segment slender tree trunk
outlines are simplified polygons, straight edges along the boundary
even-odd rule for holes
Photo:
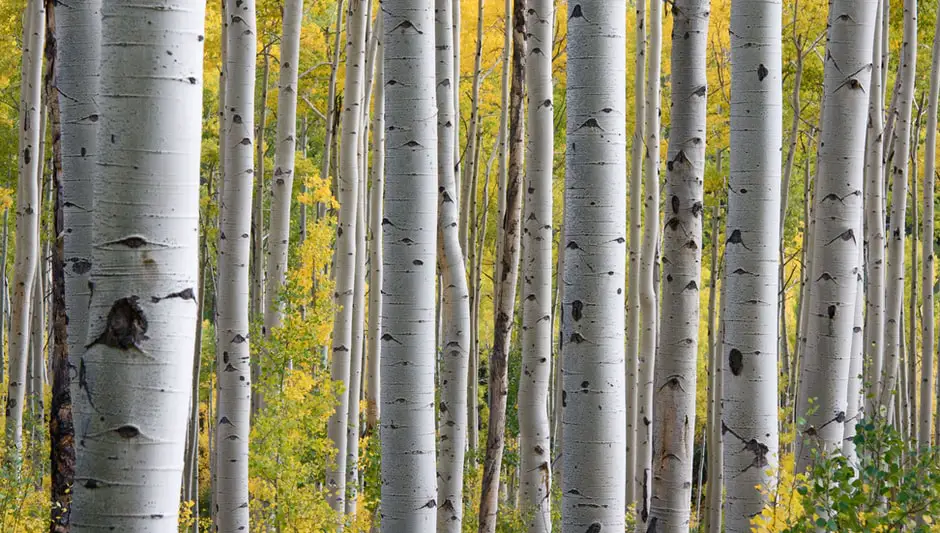
[[[30,0],[27,5],[24,26],[22,73],[19,119],[18,181],[16,203],[16,252],[14,264],[14,296],[11,308],[11,322],[9,342],[9,378],[6,406],[6,442],[11,458],[16,462],[22,449],[23,412],[25,400],[31,309],[30,293],[36,273],[39,253],[38,239],[40,195],[37,172],[43,156],[39,151],[42,131],[40,127],[42,78],[42,59],[45,31],[45,9],[42,0]]]
[[[347,428],[350,396],[350,366],[353,344],[353,318],[356,253],[365,253],[356,249],[356,232],[359,186],[359,164],[357,155],[360,124],[365,46],[365,0],[350,0],[347,14],[349,25],[347,44],[346,78],[344,92],[344,104],[341,135],[343,140],[340,154],[340,174],[338,182],[340,208],[333,268],[335,277],[335,314],[332,343],[331,378],[344,384],[337,395],[338,403],[329,423],[328,434],[337,452],[327,471],[327,484],[331,492],[330,503],[335,512],[341,513],[345,510]]]
[[[526,192],[523,234],[524,259],[522,357],[518,404],[519,427],[520,475],[523,514],[529,533],[547,533],[551,531],[551,429],[549,413],[549,394],[551,379],[552,341],[552,248],[553,242],[552,177],[554,134],[552,67],[554,8],[551,0],[530,0],[526,15],[527,48],[526,77],[528,81],[528,131],[538,133],[529,135],[526,153]]]
[[[916,157],[920,130],[921,106],[918,106],[915,123],[912,132],[911,148],[909,157],[910,173],[913,177],[910,181],[911,199],[911,257],[910,261],[911,269],[908,300],[909,311],[907,355],[906,394],[903,399],[908,415],[907,430],[911,441],[916,441],[917,419],[917,410],[916,399],[917,395],[916,360],[917,345],[916,341],[917,323],[917,272],[919,243],[918,228],[917,164]]]
[[[780,183],[782,136],[782,74],[781,55],[782,3],[778,1],[756,3],[745,0],[734,0],[731,14],[731,92],[742,96],[731,104],[731,153],[724,286],[732,299],[722,303],[723,340],[720,355],[723,367],[721,433],[729,445],[723,446],[723,465],[726,473],[725,527],[728,532],[750,532],[750,519],[764,507],[767,498],[758,487],[771,485],[778,458],[777,387],[777,310],[781,198]]]
[[[456,115],[453,85],[456,81],[454,67],[453,0],[435,0],[436,46],[436,72],[438,172],[438,234],[437,257],[441,270],[442,296],[441,377],[441,395],[438,412],[440,442],[438,451],[437,530],[441,533],[448,532],[459,533],[462,529],[463,507],[463,476],[467,429],[468,364],[470,336],[470,312],[466,268],[459,237],[459,219],[455,163],[456,159],[454,131],[459,120]]]
[[[6,270],[8,245],[9,221],[9,208],[4,208],[4,221],[2,251],[0,251],[0,294],[0,326],[0,383],[5,379],[4,375],[6,368],[6,356],[8,352],[6,348],[6,336],[8,324],[7,317],[10,311],[8,303],[8,294],[9,294]]]
[[[477,0],[477,27],[476,46],[474,56],[474,71],[471,96],[471,112],[467,138],[468,144],[466,152],[471,158],[469,164],[465,166],[461,184],[460,201],[459,240],[463,251],[466,256],[475,244],[469,239],[469,227],[471,223],[470,210],[476,199],[474,193],[478,171],[476,155],[479,149],[479,135],[478,131],[480,121],[479,106],[484,19],[484,0]],[[471,439],[471,449],[475,449],[475,443]]]
[[[934,204],[936,172],[936,150],[938,99],[940,92],[940,10],[938,10],[932,53],[931,71],[927,110],[925,159],[923,180],[924,184],[923,198],[924,204],[922,287],[923,308],[922,326],[923,330],[922,343],[920,398],[921,411],[919,419],[918,444],[921,449],[929,448],[931,441],[931,431],[933,424],[932,406],[935,339],[934,308]]]
[[[654,412],[657,418],[653,430],[653,479],[651,522],[658,529],[680,532],[690,529],[694,453],[696,385],[701,274],[702,224],[704,194],[707,72],[706,47],[710,3],[706,0],[677,0],[673,8],[671,118],[671,130],[667,162],[666,189],[667,207],[664,233],[662,302],[656,364],[654,372]]]
[[[562,532],[571,533],[590,531],[624,531],[626,413],[624,303],[623,285],[626,273],[626,201],[627,183],[625,114],[626,110],[625,1],[586,0],[572,6],[569,17],[565,215],[564,315],[563,435],[565,454],[562,493]],[[600,275],[584,275],[589,271]]]
[[[265,265],[264,318],[264,332],[269,335],[273,328],[279,327],[283,318],[283,305],[279,302],[281,289],[286,279],[294,170],[296,127],[297,85],[300,37],[303,14],[303,0],[286,0],[283,8],[278,97],[278,113],[276,139],[275,165],[271,189],[271,203],[270,232],[268,240],[268,259]]]
[[[434,326],[437,232],[437,133],[431,109],[435,109],[435,44],[432,6],[427,2],[408,0],[383,5],[386,81],[386,165],[387,179],[383,242],[382,365],[382,409],[381,430],[382,452],[381,528],[384,533],[404,533],[435,530],[436,506],[434,410],[436,345]]]
[[[652,469],[654,406],[653,386],[656,357],[658,309],[656,282],[656,267],[659,250],[660,191],[659,186],[660,164],[660,132],[662,24],[663,5],[659,0],[651,0],[648,21],[650,31],[645,109],[646,113],[645,126],[646,139],[645,150],[645,187],[644,206],[646,223],[640,261],[640,282],[639,286],[642,323],[638,363],[637,422],[636,448],[637,452],[635,472],[638,485],[636,491],[637,533],[646,531],[650,517],[653,479]]]
[[[44,367],[45,327],[43,268],[43,260],[37,264],[37,271],[32,291],[30,356],[28,372],[28,388],[30,439],[30,459],[33,475],[40,475],[35,488],[41,488],[41,478],[44,467],[41,459],[40,450],[42,449],[45,430],[42,423],[45,415],[43,401],[44,384],[43,377]]]
[[[865,297],[864,284],[864,246],[860,245],[857,252],[859,268],[857,273],[856,300],[854,306],[854,316],[848,377],[844,435],[842,443],[842,452],[852,465],[857,465],[857,458],[854,441],[856,432],[855,428],[862,415],[863,403],[863,379],[862,375],[864,362],[864,336],[863,332],[864,320],[863,314]]]
[[[251,364],[249,337],[250,276],[248,267],[251,254],[250,240],[254,167],[253,155],[256,55],[256,6],[253,0],[246,0],[240,5],[241,11],[236,14],[230,7],[227,11],[225,70],[226,86],[223,130],[225,137],[224,177],[221,190],[220,233],[216,295],[218,411],[213,422],[216,426],[216,485],[214,493],[218,530],[223,533],[249,530],[248,464],[249,454],[250,412],[252,407]]]
[[[264,248],[264,236],[265,226],[264,221],[265,137],[267,114],[267,100],[270,71],[270,54],[266,45],[262,51],[263,59],[262,76],[257,82],[260,86],[260,99],[256,104],[258,112],[258,122],[256,126],[254,147],[256,151],[255,160],[254,184],[255,190],[252,198],[251,257],[251,319],[264,319],[264,271],[265,267]],[[256,360],[254,381],[258,386],[260,383],[260,360]],[[253,396],[253,413],[260,408],[260,395]]]
[[[805,427],[798,427],[797,468],[800,473],[810,464],[813,448],[824,454],[842,449],[847,407],[847,395],[857,292],[857,276],[860,268],[858,248],[862,246],[861,227],[865,139],[863,135],[867,118],[865,110],[869,100],[865,88],[870,86],[872,48],[877,0],[843,2],[833,1],[830,11],[824,85],[825,96],[814,199],[816,220],[809,297],[809,319],[806,325],[806,354],[801,363],[796,415],[806,421]],[[853,19],[841,15],[850,11],[856,14]]]
[[[197,1],[179,2],[177,10],[166,10],[161,2],[147,1],[133,4],[106,3],[101,10],[101,43],[114,43],[101,49],[100,89],[95,92],[100,114],[96,152],[93,196],[91,298],[86,349],[78,363],[79,399],[94,413],[76,436],[78,447],[70,531],[130,531],[177,532],[192,362],[179,354],[191,353],[195,336],[197,304],[194,297],[198,278],[199,161],[202,129],[203,45],[204,3]],[[151,76],[158,69],[164,76]]]
[[[512,57],[511,76],[510,99],[508,109],[508,155],[505,187],[500,190],[504,208],[500,220],[501,233],[498,238],[494,304],[494,338],[489,363],[489,418],[479,513],[479,533],[495,533],[501,466],[505,443],[506,411],[508,391],[508,360],[512,335],[520,255],[523,187],[525,126],[524,119],[526,12],[526,0],[507,0],[507,26],[511,15],[512,39]]]
[[[884,16],[884,6],[879,1],[873,39],[871,80],[869,87],[869,101],[866,144],[865,171],[866,186],[865,191],[865,240],[868,244],[868,259],[866,264],[867,290],[866,299],[865,328],[868,339],[866,346],[867,375],[866,412],[873,415],[878,415],[878,401],[882,384],[885,331],[885,233],[883,185],[884,181],[882,161],[883,125],[882,54],[881,46],[882,20]]]
[[[374,109],[372,130],[373,152],[372,183],[369,201],[370,214],[369,219],[370,260],[369,271],[369,302],[368,321],[369,327],[366,378],[367,387],[365,396],[367,400],[366,415],[366,428],[369,433],[377,426],[380,414],[380,404],[379,400],[381,387],[380,356],[380,342],[382,327],[380,317],[382,302],[382,272],[383,262],[382,249],[383,245],[381,224],[383,217],[385,158],[385,72],[383,40],[384,36],[384,17],[379,13],[376,23],[376,34],[378,38],[376,52]]]
[[[333,54],[328,89],[328,98],[324,142],[324,150],[321,165],[321,179],[330,179],[332,149],[335,139],[337,99],[336,95],[337,81],[341,52],[343,29],[343,19],[345,0],[338,0],[336,10],[336,18],[334,32]],[[325,206],[319,205],[316,215],[321,219],[325,214]]]
[[[200,386],[202,354],[203,326],[203,316],[205,308],[205,285],[206,271],[208,267],[208,248],[204,230],[200,245],[200,259],[197,300],[197,321],[193,352],[193,377],[191,387],[191,397],[187,437],[185,452],[183,479],[183,500],[193,502],[192,510],[194,521],[192,528],[193,533],[199,533],[198,527],[199,517],[199,457],[200,423]]]
[[[886,317],[885,352],[882,375],[883,385],[879,397],[881,405],[890,407],[890,396],[897,386],[900,356],[899,342],[901,323],[899,319],[903,300],[904,278],[904,250],[906,201],[908,181],[908,154],[911,135],[911,120],[914,92],[917,51],[917,5],[915,0],[904,0],[904,33],[899,71],[900,85],[898,100],[897,139],[891,171],[893,182],[893,206],[888,247],[888,265],[886,289]],[[893,421],[893,409],[888,409],[888,420]]]
[[[721,494],[722,490],[721,477],[723,470],[720,428],[720,404],[722,399],[719,393],[719,383],[721,374],[720,345],[720,336],[716,330],[716,315],[718,296],[717,284],[719,263],[720,215],[720,206],[716,204],[712,208],[712,219],[711,238],[712,242],[710,282],[708,310],[708,369],[707,418],[706,423],[708,472],[706,502],[707,510],[703,531],[719,531],[721,524]]]
[[[640,259],[641,255],[643,154],[645,129],[645,101],[643,90],[646,83],[646,30],[645,26],[646,10],[646,1],[637,1],[636,5],[636,24],[635,28],[636,52],[634,67],[634,128],[631,153],[629,262],[628,285],[626,375],[627,413],[627,469],[626,506],[635,503],[641,480],[637,476],[638,404],[638,374],[640,327]]]
[[[346,453],[346,477],[347,497],[345,501],[345,512],[351,518],[355,517],[358,503],[360,412],[361,385],[364,350],[364,331],[365,321],[367,253],[366,248],[366,206],[365,197],[366,187],[365,172],[359,176],[359,194],[357,200],[358,208],[356,217],[356,249],[354,270],[355,282],[353,295],[352,330],[352,346],[350,354],[350,361],[348,387],[348,409]]]

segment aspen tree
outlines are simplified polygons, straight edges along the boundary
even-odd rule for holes
[[[381,224],[383,216],[385,159],[385,70],[383,41],[384,37],[384,17],[381,13],[376,16],[376,29],[377,41],[374,88],[375,92],[372,131],[373,152],[372,183],[369,200],[369,247],[369,299],[368,322],[369,326],[367,364],[365,380],[367,384],[365,396],[367,400],[366,415],[366,426],[370,431],[377,426],[380,414],[381,373],[380,368],[380,341],[382,328],[380,314],[382,304],[383,236]]]
[[[438,231],[437,258],[441,268],[442,300],[442,351],[440,369],[441,392],[438,421],[440,436],[437,471],[438,485],[437,531],[441,533],[447,532],[460,533],[463,519],[463,476],[467,429],[467,391],[470,333],[470,312],[466,268],[459,237],[458,191],[455,172],[456,157],[454,132],[459,122],[455,112],[455,103],[453,86],[456,82],[454,66],[453,0],[435,0],[436,65],[438,202]]]
[[[383,232],[383,272],[381,390],[382,416],[380,423],[382,450],[381,527],[382,533],[434,532],[437,515],[434,414],[436,344],[435,339],[435,305],[438,181],[436,116],[431,110],[436,109],[435,86],[435,48],[433,7],[428,1],[397,0],[383,4],[385,53],[386,187]]]
[[[70,531],[128,531],[176,532],[192,374],[191,355],[195,336],[198,272],[199,165],[201,140],[204,2],[185,0],[174,10],[162,9],[162,2],[107,2],[101,8],[100,88],[95,92],[99,113],[93,196],[91,295],[88,331],[77,374],[79,393],[94,412],[84,427],[76,426],[78,447]],[[156,70],[165,73],[158,78],[150,74]]]
[[[626,187],[627,181],[625,116],[626,112],[625,1],[585,0],[569,6],[566,169],[565,198],[564,324],[563,341],[563,444],[565,452],[562,486],[562,532],[581,533],[588,531],[623,531],[625,526],[624,504],[626,477],[625,379],[624,288],[626,269]]]
[[[658,413],[654,431],[652,506],[652,520],[656,520],[656,527],[669,531],[687,531],[690,526],[692,489],[699,318],[699,286],[701,282],[702,221],[704,196],[707,72],[706,48],[709,13],[709,0],[677,0],[673,7],[672,71],[670,143],[667,158],[666,193],[667,202],[664,231],[662,304],[656,364],[654,372],[654,413]]]
[[[865,139],[863,135],[869,99],[865,89],[870,83],[876,0],[857,1],[833,1],[830,8],[827,51],[824,82],[824,103],[814,200],[815,226],[812,253],[805,356],[800,364],[800,379],[796,414],[807,422],[798,429],[798,470],[803,472],[810,463],[813,449],[826,453],[841,449],[844,434],[857,287],[861,226]]]

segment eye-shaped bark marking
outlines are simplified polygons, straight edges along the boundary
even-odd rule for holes
[[[146,332],[148,328],[147,318],[138,303],[139,297],[134,296],[127,298],[121,298],[113,303],[107,318],[105,329],[88,347],[98,343],[122,350],[127,350],[133,347],[138,348],[141,342],[146,339]]]

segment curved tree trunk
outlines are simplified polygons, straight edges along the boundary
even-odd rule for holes
[[[248,470],[251,399],[251,374],[249,338],[249,260],[251,253],[250,239],[254,169],[253,156],[256,31],[255,2],[246,0],[237,14],[228,8],[225,76],[226,80],[224,130],[225,142],[224,176],[221,198],[218,284],[216,290],[218,412],[215,420],[217,445],[215,501],[218,530],[223,533],[232,533],[249,528],[248,489]]]
[[[339,514],[345,511],[347,427],[350,397],[350,367],[353,345],[353,315],[355,284],[355,262],[357,253],[366,253],[356,249],[356,234],[359,187],[359,161],[358,156],[365,47],[365,0],[349,0],[347,51],[342,127],[338,200],[340,205],[334,261],[335,290],[334,295],[336,313],[334,320],[332,344],[331,378],[342,383],[342,388],[337,394],[338,403],[329,421],[328,435],[336,450],[335,458],[327,468],[327,485],[332,494],[330,498],[331,507]]]
[[[303,14],[303,0],[288,0],[284,2],[282,22],[283,26],[280,50],[280,68],[278,98],[278,112],[274,169],[271,193],[270,233],[268,239],[268,259],[265,265],[264,318],[264,332],[269,335],[273,328],[279,327],[283,318],[283,305],[279,302],[281,289],[285,282],[286,277],[290,231],[290,219],[296,145],[296,134],[297,81],[301,27]]]
[[[648,21],[650,32],[645,110],[645,186],[644,205],[646,222],[640,261],[640,309],[642,319],[640,341],[637,401],[638,409],[637,415],[636,460],[635,473],[638,484],[636,491],[637,533],[646,531],[650,516],[653,479],[652,475],[653,419],[653,384],[656,359],[656,338],[658,325],[656,271],[659,250],[660,190],[659,186],[660,166],[660,131],[662,28],[662,14],[663,6],[661,0],[651,0]]]
[[[627,184],[625,115],[626,111],[625,1],[584,0],[570,7],[569,18],[565,208],[564,314],[563,435],[565,454],[562,493],[562,532],[581,533],[588,531],[625,531],[624,503],[626,478],[624,358],[625,348],[623,287],[626,271],[626,200]]]
[[[691,512],[699,320],[703,206],[704,198],[707,63],[706,53],[709,13],[709,0],[677,0],[673,7],[672,72],[670,141],[667,159],[666,192],[667,202],[662,264],[665,283],[662,287],[659,343],[654,374],[654,412],[657,418],[654,430],[652,513],[658,531],[689,531]]]
[[[626,506],[636,501],[638,487],[642,491],[637,473],[638,405],[638,384],[637,380],[640,333],[640,257],[641,253],[643,156],[645,127],[645,100],[643,96],[646,72],[646,1],[640,1],[636,3],[636,54],[634,68],[634,129],[631,152],[629,257],[626,350],[627,438],[627,471]]]
[[[204,2],[182,1],[176,10],[164,10],[161,2],[146,1],[132,4],[108,3],[101,10],[101,42],[115,44],[101,49],[100,89],[95,93],[100,115],[95,162],[94,205],[91,282],[95,288],[90,300],[88,333],[78,369],[79,397],[94,413],[75,438],[79,444],[70,531],[135,531],[176,532],[193,362],[179,354],[191,354],[195,336],[197,306],[195,293],[198,276],[199,161],[202,129],[203,43]],[[150,76],[157,69],[166,76]]]
[[[893,421],[894,411],[891,407],[891,397],[898,385],[900,355],[900,319],[904,288],[904,253],[906,201],[908,180],[908,154],[911,135],[911,119],[914,95],[917,39],[917,0],[904,0],[904,33],[899,71],[900,87],[898,93],[898,113],[893,162],[890,169],[893,181],[893,201],[888,248],[888,262],[886,288],[886,318],[885,345],[882,378],[883,385],[879,393],[880,405],[888,408],[888,420]]]
[[[454,65],[453,0],[436,0],[435,18],[436,30],[436,89],[437,105],[438,233],[437,258],[441,268],[442,296],[442,349],[440,371],[441,396],[439,406],[438,426],[440,430],[437,472],[437,529],[439,533],[449,532],[458,533],[462,530],[463,506],[463,476],[467,429],[467,408],[470,325],[469,297],[465,263],[459,237],[459,220],[455,162],[456,155],[454,130],[459,122],[455,114]]]
[[[932,419],[933,375],[935,340],[934,323],[934,205],[938,100],[940,89],[940,10],[938,10],[933,46],[927,111],[923,198],[924,198],[922,291],[923,326],[920,394],[919,445],[922,449],[930,446],[931,441]]]
[[[511,46],[512,55],[511,72],[510,94],[507,119],[508,135],[504,140],[508,143],[508,156],[504,187],[500,190],[503,206],[499,223],[501,232],[497,239],[497,257],[494,304],[494,339],[489,361],[489,387],[488,391],[489,417],[479,513],[479,533],[495,533],[498,508],[501,466],[505,443],[506,410],[508,393],[508,361],[513,327],[520,254],[522,216],[524,145],[524,106],[523,102],[525,78],[526,0],[507,0],[507,7],[511,6],[511,13],[507,10],[507,25],[511,24],[512,35]]]
[[[552,174],[554,137],[553,111],[552,56],[554,8],[552,0],[530,0],[526,14],[527,50],[526,74],[528,85],[528,140],[526,162],[526,190],[523,244],[525,253],[523,279],[522,365],[518,397],[520,476],[523,514],[529,533],[546,533],[551,531],[551,458],[549,404],[552,350],[552,247],[553,243]]]
[[[850,368],[859,264],[861,226],[865,139],[863,135],[867,118],[866,110],[869,101],[866,89],[870,84],[873,39],[877,0],[853,1],[833,1],[830,12],[824,83],[824,105],[814,200],[815,234],[812,251],[814,267],[810,276],[809,319],[806,326],[806,351],[801,366],[796,414],[807,422],[798,429],[797,470],[803,472],[810,463],[813,448],[823,454],[842,449],[847,406],[847,391]],[[848,12],[854,13],[854,17],[843,17]]]
[[[727,493],[724,511],[726,530],[730,532],[750,532],[750,518],[762,510],[766,500],[757,485],[769,486],[777,463],[778,444],[777,399],[777,311],[781,194],[782,102],[782,5],[780,1],[756,2],[733,0],[731,15],[731,93],[742,95],[731,102],[731,124],[730,169],[724,286],[728,300],[722,302],[723,339],[719,356],[722,361],[722,411],[720,421],[724,444],[723,449],[724,480]]]
[[[436,486],[434,414],[436,344],[435,339],[435,305],[438,179],[436,122],[428,111],[435,108],[435,48],[433,12],[430,3],[416,0],[404,0],[383,5],[386,83],[386,172],[387,178],[383,242],[382,362],[381,423],[382,462],[381,529],[383,533],[405,533],[436,530]]]
[[[9,380],[6,407],[6,445],[15,460],[22,449],[23,412],[25,401],[31,310],[30,292],[36,275],[39,252],[39,224],[40,188],[38,172],[43,157],[39,150],[42,132],[40,127],[42,78],[42,60],[45,31],[45,9],[42,0],[29,0],[24,19],[24,34],[19,119],[18,181],[16,203],[16,226],[13,295],[9,344]]]

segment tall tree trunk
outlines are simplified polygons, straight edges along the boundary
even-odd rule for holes
[[[637,1],[636,5],[636,24],[635,28],[636,52],[634,67],[634,128],[631,153],[629,258],[627,318],[626,384],[627,404],[627,469],[626,506],[635,503],[640,480],[637,476],[638,404],[638,374],[640,327],[640,267],[643,193],[642,189],[645,124],[645,101],[643,90],[646,83],[646,1]]]
[[[264,318],[264,271],[265,267],[264,246],[264,236],[265,226],[264,221],[265,137],[267,114],[267,100],[270,71],[270,54],[266,44],[262,51],[263,63],[261,78],[257,82],[260,86],[260,97],[257,103],[258,121],[256,125],[254,147],[256,151],[255,159],[254,184],[255,189],[252,197],[251,258],[251,288],[250,315],[252,320]],[[260,360],[256,360],[254,382],[260,386]],[[253,397],[253,413],[260,407],[260,394]],[[261,355],[256,353],[256,359]]]
[[[721,374],[721,336],[716,329],[716,315],[719,290],[717,286],[719,262],[718,263],[720,231],[720,207],[716,201],[711,213],[712,218],[711,237],[712,242],[710,282],[708,310],[708,369],[707,418],[706,423],[708,472],[706,502],[707,511],[702,531],[720,531],[721,523],[722,469],[723,471],[720,426],[720,405],[722,400],[719,389]],[[721,174],[720,161],[721,152],[719,150],[719,175]]]
[[[353,344],[353,312],[356,253],[365,253],[356,249],[356,233],[359,185],[358,141],[360,124],[365,46],[365,0],[350,0],[347,15],[349,21],[342,127],[342,143],[340,155],[340,173],[338,182],[340,207],[334,261],[335,288],[334,297],[336,311],[333,330],[332,347],[331,378],[344,384],[337,395],[338,403],[329,422],[328,435],[336,450],[335,460],[331,461],[327,471],[327,484],[331,492],[330,503],[335,512],[341,513],[345,510],[347,428],[349,407],[350,367]]]
[[[176,10],[166,10],[161,2],[147,1],[133,4],[106,3],[101,10],[101,43],[114,43],[101,49],[100,89],[95,92],[100,112],[93,192],[92,249],[91,294],[86,349],[78,363],[78,400],[95,413],[77,431],[78,450],[71,517],[72,531],[137,531],[176,532],[193,364],[180,354],[191,353],[195,335],[197,304],[194,298],[198,277],[199,162],[202,130],[203,44],[204,2],[182,1]]]
[[[40,451],[43,445],[44,429],[42,422],[45,416],[43,403],[44,382],[43,378],[44,368],[45,328],[44,295],[45,290],[43,281],[44,275],[43,260],[37,264],[37,271],[31,295],[32,300],[31,311],[31,326],[30,357],[28,371],[28,394],[30,437],[30,461],[32,465],[32,473],[40,475],[36,487],[41,488],[41,478],[44,467],[42,463]]]
[[[909,319],[908,324],[908,339],[906,359],[907,366],[906,379],[906,393],[903,399],[908,417],[906,426],[909,440],[913,442],[917,440],[916,432],[917,428],[917,408],[916,401],[917,393],[916,376],[917,364],[916,359],[917,345],[916,341],[917,323],[917,279],[918,251],[920,243],[918,237],[918,220],[917,165],[916,156],[918,146],[922,105],[917,105],[916,117],[912,131],[911,148],[909,154],[910,175],[914,177],[910,180],[911,202],[911,255],[910,261],[911,269],[908,299]]]
[[[878,415],[878,400],[882,384],[885,331],[885,227],[884,212],[885,202],[883,186],[884,180],[882,161],[883,125],[882,55],[882,22],[884,15],[883,3],[878,4],[873,38],[871,79],[868,92],[869,96],[865,164],[865,240],[868,244],[866,269],[867,285],[865,321],[865,331],[868,338],[865,357],[867,362],[867,387],[865,411],[873,415]]]
[[[427,111],[435,108],[435,44],[432,6],[427,2],[408,0],[383,5],[386,83],[386,164],[387,180],[383,240],[382,364],[381,421],[382,462],[381,527],[383,533],[408,533],[418,531],[434,531],[437,515],[434,416],[436,342],[434,328],[437,232],[437,134],[435,121]]]
[[[507,64],[506,71],[512,70],[508,116],[508,137],[504,139],[508,144],[507,173],[505,177],[505,187],[500,189],[500,198],[503,203],[498,240],[494,303],[494,338],[489,361],[489,385],[488,394],[489,418],[479,513],[479,533],[494,533],[496,526],[501,466],[505,443],[506,411],[508,392],[508,359],[512,336],[520,255],[522,215],[525,128],[524,117],[526,14],[526,0],[507,0],[507,26],[511,20],[512,36],[511,43],[512,57],[511,70]]]
[[[10,312],[8,298],[9,291],[8,282],[6,271],[8,246],[9,220],[9,208],[5,208],[3,220],[3,236],[2,251],[0,251],[0,383],[5,377],[7,353],[6,347],[6,336],[8,324],[7,316]]]
[[[336,10],[336,16],[334,32],[333,55],[331,61],[331,68],[328,89],[327,113],[325,123],[324,148],[320,172],[321,179],[330,179],[332,149],[335,139],[337,104],[336,91],[339,68],[343,30],[343,20],[345,0],[338,0]],[[317,209],[317,215],[320,219],[325,213],[325,206],[319,205]]]
[[[854,306],[854,316],[848,377],[844,435],[841,449],[843,454],[852,465],[857,465],[857,458],[854,440],[856,432],[855,428],[861,417],[863,410],[863,379],[862,375],[864,363],[864,295],[864,246],[859,245],[857,254],[859,267],[856,276],[856,300]]]
[[[657,418],[654,429],[652,515],[650,524],[668,531],[687,531],[690,527],[695,427],[695,415],[701,273],[702,219],[704,197],[707,71],[706,49],[709,13],[709,0],[677,0],[673,7],[671,121],[667,161],[666,194],[668,201],[664,231],[662,302],[657,356],[654,374],[654,412]]]
[[[264,331],[267,335],[275,328],[280,326],[283,316],[283,306],[280,302],[280,293],[286,277],[290,231],[291,210],[297,130],[296,125],[297,83],[301,27],[303,15],[303,0],[288,0],[284,2],[282,21],[283,25],[280,50],[280,68],[278,94],[278,112],[274,169],[271,191],[270,233],[268,240],[268,259],[265,265],[264,318]]]
[[[660,191],[659,187],[660,165],[660,132],[662,29],[662,14],[663,6],[661,0],[651,0],[647,23],[649,27],[648,72],[645,99],[645,186],[644,205],[646,222],[640,260],[640,280],[639,284],[642,324],[638,362],[638,368],[636,460],[635,473],[638,485],[636,491],[637,532],[646,531],[650,517],[653,479],[652,471],[653,435],[653,386],[656,355],[658,317],[656,268],[659,252]]]
[[[378,14],[375,31],[378,39],[376,49],[374,109],[372,131],[373,151],[372,184],[369,201],[369,249],[370,259],[369,282],[368,347],[366,377],[366,429],[370,432],[377,426],[380,414],[380,404],[379,400],[381,387],[380,356],[380,340],[382,328],[380,317],[382,302],[382,279],[383,265],[382,248],[383,244],[381,223],[383,219],[385,158],[385,71],[383,38],[384,40],[384,16]]]
[[[723,368],[721,432],[726,443],[722,449],[727,494],[724,511],[726,530],[732,532],[750,531],[750,519],[764,508],[766,501],[758,486],[770,486],[778,459],[777,384],[777,310],[781,197],[780,184],[782,136],[782,2],[776,1],[755,3],[744,0],[733,0],[731,16],[731,93],[742,95],[731,103],[731,124],[730,169],[724,286],[730,299],[722,302],[723,339],[720,354]]]
[[[806,352],[801,364],[796,415],[806,421],[805,426],[798,428],[798,471],[803,472],[811,462],[813,448],[824,454],[842,449],[847,406],[847,390],[850,368],[859,264],[858,247],[863,247],[861,227],[865,142],[866,108],[869,100],[866,90],[870,83],[876,0],[853,2],[839,0],[833,2],[830,11],[824,83],[824,104],[814,200],[815,230],[812,252],[813,268],[810,275],[809,319],[806,325]],[[842,16],[849,12],[855,13],[854,18]]]
[[[905,220],[908,177],[908,154],[911,136],[911,118],[913,105],[917,51],[917,0],[904,0],[904,31],[898,78],[901,80],[898,95],[897,141],[894,147],[895,154],[891,168],[893,183],[893,201],[888,248],[888,264],[886,288],[886,317],[885,350],[882,377],[883,385],[879,394],[880,405],[888,406],[897,384],[900,357],[899,348],[900,329],[902,325],[899,318],[903,301]],[[888,420],[893,421],[893,409],[888,408]]]
[[[204,230],[200,238],[200,260],[197,298],[196,333],[194,341],[192,365],[193,371],[193,377],[191,385],[191,396],[185,452],[183,477],[183,500],[192,502],[193,523],[192,528],[193,533],[199,533],[198,525],[200,508],[199,503],[199,452],[200,430],[200,396],[203,329],[203,318],[205,307],[205,290],[206,272],[209,268],[208,247]]]
[[[626,111],[626,1],[586,0],[572,6],[569,15],[566,182],[565,187],[565,227],[564,302],[563,437],[566,456],[563,467],[562,532],[571,533],[590,531],[624,531],[626,413],[624,303],[623,285],[626,273],[626,200],[627,184],[625,115]]]
[[[45,31],[45,8],[42,0],[29,0],[24,23],[23,53],[19,119],[18,181],[16,203],[16,252],[14,264],[14,295],[11,311],[8,390],[6,405],[6,444],[12,459],[16,461],[22,449],[23,412],[25,400],[31,309],[30,292],[35,278],[39,254],[38,237],[40,199],[38,169],[43,157],[39,150],[42,132],[40,127],[42,78],[42,59]]]
[[[249,333],[250,279],[248,267],[251,253],[250,240],[254,168],[253,155],[256,55],[256,3],[252,0],[246,0],[240,5],[241,11],[227,10],[225,70],[226,83],[224,125],[225,144],[224,177],[222,185],[216,295],[218,411],[213,422],[216,426],[216,483],[213,506],[217,513],[217,527],[221,533],[232,533],[249,528],[248,462],[249,453],[250,415],[252,403]]]
[[[932,414],[933,376],[935,340],[934,307],[934,203],[936,172],[936,149],[938,102],[940,91],[940,10],[938,10],[932,53],[931,71],[927,110],[925,159],[923,180],[924,184],[923,198],[924,202],[923,226],[922,307],[923,311],[922,324],[923,331],[922,342],[920,401],[921,408],[919,420],[918,443],[921,449],[927,448],[931,445]]]
[[[459,533],[462,529],[463,507],[463,476],[467,429],[468,362],[470,337],[470,312],[466,268],[459,237],[459,220],[457,190],[455,171],[455,130],[459,121],[456,115],[453,85],[456,81],[454,67],[453,0],[435,0],[436,48],[437,145],[438,191],[438,235],[437,258],[441,268],[442,298],[442,329],[441,396],[439,406],[438,490],[437,531]]]
[[[471,207],[476,200],[475,193],[478,170],[478,157],[480,138],[478,130],[480,125],[479,107],[484,20],[484,0],[477,0],[477,30],[471,98],[471,111],[467,137],[468,141],[466,153],[470,158],[469,164],[465,165],[461,184],[460,201],[459,239],[464,255],[468,256],[475,243],[469,237],[469,225],[475,222],[470,215]],[[476,443],[471,439],[471,450],[475,449]]]
[[[525,252],[523,279],[522,363],[518,397],[520,475],[523,516],[528,520],[527,528],[530,533],[547,533],[551,531],[551,430],[549,414],[549,392],[551,380],[552,342],[552,321],[553,173],[554,144],[552,62],[554,7],[551,0],[530,0],[526,15],[527,50],[526,73],[528,84],[528,141],[526,153],[526,192],[523,234],[523,248]]]

